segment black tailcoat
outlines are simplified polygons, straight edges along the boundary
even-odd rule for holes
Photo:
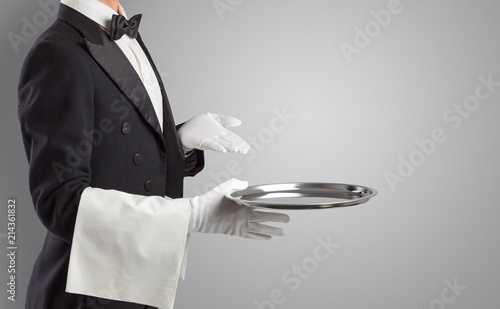
[[[61,4],[58,18],[50,28],[41,35],[28,54],[21,73],[19,88],[19,116],[24,144],[29,163],[29,175],[30,189],[37,214],[48,231],[42,250],[35,264],[29,286],[26,309],[145,308],[138,305],[97,299],[65,292],[67,272],[73,232],[81,193],[87,186],[118,190],[132,194],[166,196],[173,198],[183,197],[183,177],[196,175],[203,167],[203,153],[196,150],[197,165],[189,171],[185,170],[186,160],[179,141],[164,86],[147,50],[139,35],[138,40],[146,54],[155,72],[163,94],[164,123],[162,132],[152,104],[143,83],[126,57],[100,26],[80,13]]]

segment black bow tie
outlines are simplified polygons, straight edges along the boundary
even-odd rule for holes
[[[113,41],[118,40],[125,34],[132,38],[136,38],[138,34],[138,29],[142,15],[142,14],[135,15],[128,20],[123,16],[114,14],[112,17],[110,29],[110,39]]]

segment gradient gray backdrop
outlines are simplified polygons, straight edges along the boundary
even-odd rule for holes
[[[314,211],[290,211],[291,223],[283,225],[287,236],[264,242],[214,235],[192,235],[189,256],[187,278],[178,288],[176,308],[258,308],[253,302],[264,303],[276,289],[281,291],[279,308],[295,309],[302,308],[445,308],[498,308],[500,268],[498,181],[500,149],[498,139],[500,124],[499,87],[455,128],[442,117],[448,110],[474,93],[480,76],[500,81],[500,2],[493,0],[459,1],[401,0],[399,13],[348,62],[340,47],[343,42],[353,45],[357,26],[361,29],[375,20],[370,12],[385,9],[391,1],[264,0],[220,1],[234,8],[219,17],[212,0],[140,1],[122,0],[128,15],[143,13],[141,33],[163,77],[177,123],[207,111],[237,116],[244,122],[236,133],[259,143],[251,155],[206,153],[207,164],[203,174],[186,181],[185,196],[195,196],[231,175],[254,184],[295,181],[315,181],[354,183],[378,188],[380,194],[367,204],[349,208]],[[0,308],[23,308],[30,271],[43,241],[45,230],[36,217],[28,190],[27,167],[16,114],[16,86],[22,62],[34,39],[30,39],[15,52],[7,37],[9,31],[20,35],[24,17],[30,19],[43,9],[33,0],[3,0],[0,5],[1,41],[1,109],[0,248]],[[16,197],[18,201],[17,303],[7,301],[6,206],[8,197]],[[411,153],[418,149],[414,141],[428,139],[436,128],[441,128],[446,137],[414,172],[392,190],[384,175],[388,172],[397,173],[401,157],[408,159]],[[315,263],[314,252],[319,240],[329,238],[340,246],[324,261]],[[296,264],[311,271],[302,279],[290,273]],[[455,294],[447,290],[446,280],[468,287]],[[290,114],[285,122],[277,120],[276,110]],[[299,286],[282,281],[283,275],[300,282]]]

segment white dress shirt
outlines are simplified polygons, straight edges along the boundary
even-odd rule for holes
[[[124,34],[120,39],[115,42],[122,51],[134,68],[144,85],[151,100],[162,130],[163,128],[163,103],[162,96],[159,84],[153,69],[138,41]],[[109,34],[112,15],[120,14],[128,19],[123,7],[119,4],[118,13],[106,5],[96,0],[61,0],[61,3],[66,5],[76,10],[98,24]]]
[[[136,303],[167,309],[173,308],[178,280],[184,278],[189,237],[188,230],[191,208],[190,199],[170,199],[166,197],[134,195],[119,191],[88,187],[83,192],[79,203],[72,244],[66,287],[66,292]],[[160,124],[162,126],[162,97],[159,85],[151,65],[142,49],[136,40],[125,35],[119,40],[115,41],[132,65],[143,82],[151,99]],[[61,0],[61,3],[74,9],[96,22],[109,32],[110,21],[115,11],[97,0]],[[122,15],[127,16],[120,5],[119,10]]]

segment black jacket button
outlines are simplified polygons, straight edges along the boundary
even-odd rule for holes
[[[132,129],[132,125],[129,123],[124,123],[122,126],[121,130],[123,134],[127,135],[127,134],[131,133]]]
[[[143,163],[144,162],[144,158],[142,154],[138,153],[139,154],[134,155],[133,159],[133,163],[136,165],[139,165]]]
[[[155,185],[153,181],[152,180],[148,180],[145,184],[144,187],[147,192],[149,192],[153,191]]]

